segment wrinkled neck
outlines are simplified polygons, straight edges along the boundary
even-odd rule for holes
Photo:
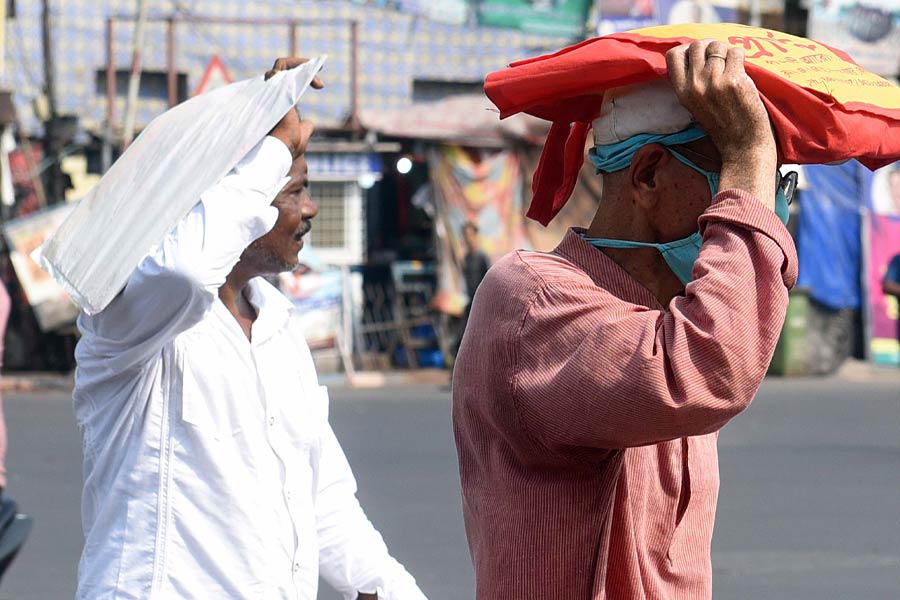
[[[684,287],[682,283],[669,267],[659,250],[652,247],[620,248],[603,247],[596,250],[604,253],[640,284],[651,292],[663,306],[667,306],[673,297],[681,293]],[[620,240],[629,240],[650,243],[658,243],[657,237],[647,223],[636,215],[630,201],[619,197],[601,199],[600,205],[590,226],[585,233],[585,237]]]
[[[656,236],[650,223],[641,213],[631,199],[626,195],[605,191],[592,221],[586,232],[586,237],[607,239],[628,240],[644,242],[657,242]]]

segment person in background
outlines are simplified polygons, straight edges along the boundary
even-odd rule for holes
[[[900,253],[893,257],[889,263],[882,282],[882,290],[885,295],[893,296],[900,308]],[[897,318],[897,332],[898,344],[900,344],[900,317]]]
[[[785,224],[789,189],[778,173],[776,142],[758,90],[744,69],[744,52],[721,42],[705,40],[671,49],[667,55],[668,78],[609,90],[597,98],[600,116],[593,122],[594,144],[589,157],[603,178],[603,195],[590,227],[570,229],[553,253],[515,251],[493,265],[477,293],[453,375],[453,424],[459,459],[465,525],[476,576],[477,600],[496,600],[518,596],[536,600],[583,599],[624,600],[673,598],[707,600],[712,597],[711,545],[719,482],[717,439],[720,428],[749,405],[762,382],[786,316],[789,289],[797,282],[797,255]]]
[[[490,260],[486,253],[480,248],[478,237],[478,227],[472,222],[466,222],[461,229],[466,251],[462,263],[462,272],[466,295],[468,299],[461,318],[458,322],[457,334],[451,347],[451,351],[454,361],[458,353],[460,344],[466,329],[475,292],[490,268]]]
[[[471,306],[472,300],[478,287],[490,268],[490,261],[488,255],[480,248],[477,226],[471,222],[467,222],[462,229],[463,236],[466,247],[466,253],[463,260],[463,272],[466,289],[469,300],[466,310],[467,316]]]
[[[136,598],[310,600],[316,599],[320,575],[347,600],[426,600],[412,576],[394,559],[357,500],[354,476],[328,421],[328,390],[319,384],[313,360],[290,301],[265,280],[264,276],[298,268],[298,254],[319,210],[309,195],[305,151],[314,127],[293,109],[218,183],[203,193],[193,209],[139,265],[119,294],[101,313],[80,315],[74,408],[84,447],[83,525],[86,539],[79,568],[77,598],[81,600]],[[267,76],[302,64],[303,59],[279,59]]]

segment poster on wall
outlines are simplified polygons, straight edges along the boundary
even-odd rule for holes
[[[476,3],[479,24],[485,26],[511,28],[530,33],[574,38],[583,36],[589,10],[592,4],[591,0],[482,0]]]
[[[873,213],[900,219],[900,162],[875,171],[871,177],[871,186],[869,195],[870,201],[869,208]]]
[[[280,289],[292,302],[296,308],[294,317],[300,324],[300,328],[312,350],[336,347],[342,328],[344,279],[340,269],[330,268],[320,271],[296,271],[279,274]]]
[[[598,36],[646,27],[672,24],[734,22],[738,20],[738,4],[732,0],[597,0],[595,7],[595,31]]]
[[[444,0],[437,2],[430,0],[398,0],[397,4],[401,11],[411,13],[432,20],[445,23],[456,24],[463,24],[468,20],[469,14],[469,3],[465,0]]]
[[[438,243],[438,288],[431,305],[438,311],[454,315],[460,315],[471,297],[471,291],[465,288],[462,272],[464,257],[467,251],[462,228],[468,223],[476,225],[478,249],[486,253],[492,263],[513,249],[530,247],[524,223],[522,163],[519,157],[514,151],[506,150],[496,152],[468,150],[460,146],[446,145],[433,150],[428,156],[431,173],[430,200],[434,205]]]
[[[442,0],[438,1],[430,0],[351,0],[355,4],[408,13],[435,21],[452,24],[461,24],[466,23],[470,15],[470,0]]]
[[[597,0],[594,7],[593,28],[595,35],[603,35],[663,24],[667,23],[659,18],[658,0]]]
[[[900,345],[897,340],[898,302],[896,297],[884,295],[882,291],[882,282],[891,258],[900,253],[900,219],[874,213],[870,213],[868,228],[870,245],[868,278],[870,322],[870,353],[874,363],[900,365]]]
[[[20,284],[33,310],[40,329],[46,332],[58,330],[73,324],[78,314],[78,309],[61,286],[31,258],[32,252],[42,244],[61,224],[70,214],[75,204],[62,204],[7,222],[3,227],[3,233],[9,248],[10,259]]]
[[[866,196],[869,200],[867,226],[868,270],[866,274],[869,295],[868,299],[870,354],[874,363],[895,365],[900,364],[900,346],[897,339],[897,327],[900,308],[896,297],[885,295],[882,291],[882,282],[891,259],[900,253],[900,163],[896,163],[873,173],[866,181],[867,185]]]
[[[839,48],[845,51],[860,65],[882,76],[895,77],[900,70],[900,4],[895,0],[868,0],[862,3],[855,0],[811,0],[809,14],[808,37]]]

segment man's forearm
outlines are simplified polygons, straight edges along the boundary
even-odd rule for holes
[[[889,295],[900,296],[900,282],[897,282],[889,280],[884,280],[882,284],[882,290],[884,294]]]

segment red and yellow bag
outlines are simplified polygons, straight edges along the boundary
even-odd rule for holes
[[[603,90],[666,76],[665,54],[670,48],[699,39],[717,39],[745,50],[745,69],[756,85],[775,128],[780,162],[802,164],[826,163],[855,158],[872,170],[900,159],[900,87],[860,67],[844,52],[815,41],[775,31],[735,24],[691,24],[653,27],[594,38],[551,54],[515,62],[509,68],[490,74],[485,81],[485,93],[501,111],[501,118],[524,112],[553,122],[533,182],[534,198],[527,216],[546,225],[569,199],[584,158],[584,145],[593,120],[598,116]]]

